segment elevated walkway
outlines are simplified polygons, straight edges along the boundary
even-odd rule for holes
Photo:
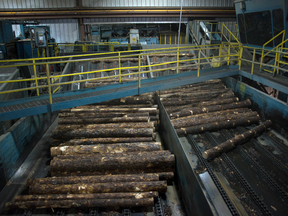
[[[151,92],[195,83],[202,82],[207,80],[221,78],[240,74],[238,69],[226,67],[206,70],[201,70],[201,76],[197,77],[197,71],[188,72],[166,76],[142,80],[140,89],[138,86],[138,81],[132,81],[124,83],[114,84],[95,88],[76,90],[78,91],[71,91],[53,94],[53,103],[50,105],[49,95],[44,95],[36,97],[14,100],[0,103],[0,121],[4,121],[23,117],[35,115],[50,112],[54,112],[59,110],[88,104],[101,102],[109,100]]]

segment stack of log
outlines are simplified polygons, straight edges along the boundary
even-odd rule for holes
[[[172,180],[174,176],[175,162],[174,155],[169,151],[161,150],[161,143],[155,141],[155,124],[159,119],[157,106],[154,105],[153,95],[146,94],[142,96],[129,97],[104,103],[63,110],[59,113],[58,125],[52,133],[54,140],[51,149],[50,177],[39,179],[28,179],[27,186],[30,195],[15,196],[14,202],[6,203],[6,208],[60,208],[83,207],[124,207],[153,206],[158,194],[167,191],[167,180]]]
[[[260,118],[257,112],[253,112],[247,107],[251,106],[251,102],[249,99],[241,101],[235,96],[231,89],[226,88],[220,80],[212,80],[165,91],[161,91],[159,95],[164,106],[178,135],[182,135],[199,133],[207,131],[212,131],[239,126],[243,126],[260,122]]]

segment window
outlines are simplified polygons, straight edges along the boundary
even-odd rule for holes
[[[284,30],[284,25],[283,14],[283,10],[281,9],[276,9],[272,11],[273,19],[273,24],[274,36],[275,36],[280,33],[280,32]],[[276,46],[282,42],[282,37],[280,36],[275,39],[275,46]]]

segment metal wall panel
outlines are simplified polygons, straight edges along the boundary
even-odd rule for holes
[[[83,6],[86,7],[180,7],[181,5],[181,0],[177,1],[173,0],[157,0],[159,1],[151,0],[83,0]],[[184,0],[183,5],[185,7],[234,7],[234,0]]]
[[[76,0],[0,0],[0,9],[13,9],[32,8],[62,8],[75,7],[76,5]]]

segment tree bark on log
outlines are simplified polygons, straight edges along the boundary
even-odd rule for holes
[[[34,185],[30,185],[29,190],[29,194],[33,195],[36,194],[79,194],[100,193],[104,193],[127,192],[150,192],[148,191],[167,192],[167,181],[152,181],[150,182],[115,182],[103,183],[81,184],[59,185],[44,184],[42,185],[38,184]]]
[[[151,128],[135,128],[137,129],[131,128],[123,128],[115,129],[105,128],[103,129],[80,129],[69,131],[53,131],[52,133],[52,137],[55,138],[64,138],[62,137],[71,138],[79,138],[83,137],[87,138],[108,137],[149,137],[153,136],[153,129]]]
[[[73,108],[72,107],[71,112],[92,112],[99,113],[103,112],[107,113],[108,112],[128,112],[132,113],[137,112],[149,112],[149,114],[159,114],[159,110],[158,112],[157,108],[93,108],[93,106],[90,107],[92,108],[82,108],[84,109]]]
[[[128,137],[114,138],[108,137],[106,138],[93,138],[75,139],[71,139],[67,141],[64,143],[62,143],[62,140],[53,140],[53,145],[57,145],[60,144],[61,146],[65,146],[84,145],[103,144],[124,143],[145,142],[151,142],[153,141],[152,137]]]
[[[21,195],[15,196],[14,202],[33,201],[38,201],[67,200],[79,200],[100,199],[134,199],[151,198],[155,198],[155,200],[158,196],[158,192],[154,191],[149,191],[151,192],[140,192],[132,193],[134,192],[120,193],[103,193],[83,194],[59,194],[39,195]]]
[[[50,208],[84,208],[105,207],[103,208],[110,207],[128,207],[149,206],[153,206],[154,204],[154,198],[145,198],[141,199],[98,199],[92,200],[94,199],[82,200],[72,200],[74,201],[68,200],[36,201],[14,202],[10,202],[6,203],[6,208],[9,209],[17,209]]]
[[[115,128],[113,129],[120,128],[154,128],[154,122],[142,122],[140,123],[137,122],[133,123],[115,123],[101,124],[97,124],[79,125],[62,125],[58,126],[53,130],[56,131],[60,131],[64,130],[66,131],[78,129],[90,129],[109,128]]]
[[[128,152],[150,151],[160,151],[161,149],[161,143],[159,142],[153,142],[149,143],[129,143],[109,144],[111,145],[104,144],[86,145],[70,146],[54,147],[50,148],[51,157],[54,157],[58,155],[68,155],[91,154],[105,154],[109,153],[112,154],[116,154]]]
[[[162,94],[161,93],[161,98],[172,97],[170,96],[175,97],[200,97],[204,95],[205,97],[208,94],[219,94],[219,95],[227,92],[231,90],[229,89],[220,89],[216,90],[201,90],[196,92],[188,93],[181,93],[183,92],[178,93]]]
[[[56,177],[73,176],[83,176],[102,175],[107,175],[126,174],[135,174],[154,173],[158,173],[160,176],[160,180],[164,180],[165,174],[162,179],[161,177],[161,173],[164,173],[175,172],[175,167],[171,168],[167,167],[162,167],[164,168],[149,168],[149,170],[145,169],[136,169],[138,170],[132,169],[120,169],[114,170],[94,171],[81,171],[71,172],[67,171],[63,172],[62,171],[56,172],[50,172],[52,177]]]
[[[104,118],[121,117],[137,117],[141,116],[144,117],[149,116],[149,113],[147,112],[131,113],[127,114],[129,113],[94,113],[90,112],[89,115],[90,118]],[[87,113],[67,112],[61,112],[63,113],[59,113],[58,117],[61,118],[87,118]]]
[[[204,107],[198,107],[189,109],[185,109],[181,111],[169,114],[170,118],[176,118],[198,114],[212,112],[220,111],[229,109],[242,108],[251,106],[251,101],[248,99],[246,100],[229,104],[219,105]]]
[[[155,181],[159,181],[159,175],[157,174],[151,173],[149,174],[143,174],[121,175],[108,175],[96,176],[72,177],[52,177],[33,179],[28,179],[26,185],[27,189],[28,188],[32,185],[39,184],[51,184],[55,185],[66,184],[83,184],[98,183],[119,182],[138,182]]]
[[[190,118],[189,120],[176,123],[172,123],[173,127],[176,129],[182,128],[189,127],[193,126],[206,124],[214,122],[230,120],[238,119],[247,118],[254,116],[256,116],[259,114],[256,112],[246,112],[248,113],[234,114],[229,115],[213,116],[214,115],[209,116],[206,118]]]
[[[180,112],[183,110],[189,109],[191,108],[202,107],[216,105],[221,105],[230,104],[234,102],[238,102],[240,100],[237,98],[230,98],[228,99],[218,100],[214,100],[205,102],[201,102],[196,104],[192,104],[181,106],[171,106],[166,108],[167,113]]]
[[[86,118],[90,115],[87,113],[87,117],[85,118],[62,118],[58,120],[58,124],[92,124],[111,123],[116,123],[133,122],[149,122],[149,117],[123,117],[105,118]]]
[[[174,168],[175,164],[175,158],[173,154],[167,155],[164,153],[162,154],[158,151],[157,153],[151,152],[141,152],[136,155],[126,155],[116,154],[112,156],[95,155],[95,157],[82,158],[69,160],[70,159],[58,160],[52,160],[50,164],[50,171],[53,172],[59,172],[59,171],[63,172],[68,171],[72,172],[83,171],[98,171],[123,169],[137,169],[148,170],[152,168],[164,167],[169,168]]]
[[[197,118],[203,118],[221,116],[235,114],[240,114],[245,113],[252,112],[252,110],[247,108],[238,108],[236,109],[231,109],[227,110],[219,111],[209,113],[195,114],[197,115],[188,116],[172,119],[171,122],[173,124],[181,123],[183,121],[192,121]]]
[[[246,119],[239,119],[228,121],[214,122],[212,123],[195,126],[185,128],[177,129],[176,130],[178,136],[183,135],[201,133],[207,131],[211,131],[218,130],[226,128],[231,128],[239,126],[243,126],[255,123],[257,123],[261,120],[260,119],[259,115],[257,116],[250,117]]]
[[[258,126],[239,135],[233,136],[235,137],[224,142],[217,146],[203,152],[202,155],[204,159],[213,159],[224,152],[226,152],[241,144],[242,143],[246,142],[252,138],[259,135],[265,131],[268,127],[272,126],[272,121],[268,120],[269,121],[266,121],[262,124]]]

